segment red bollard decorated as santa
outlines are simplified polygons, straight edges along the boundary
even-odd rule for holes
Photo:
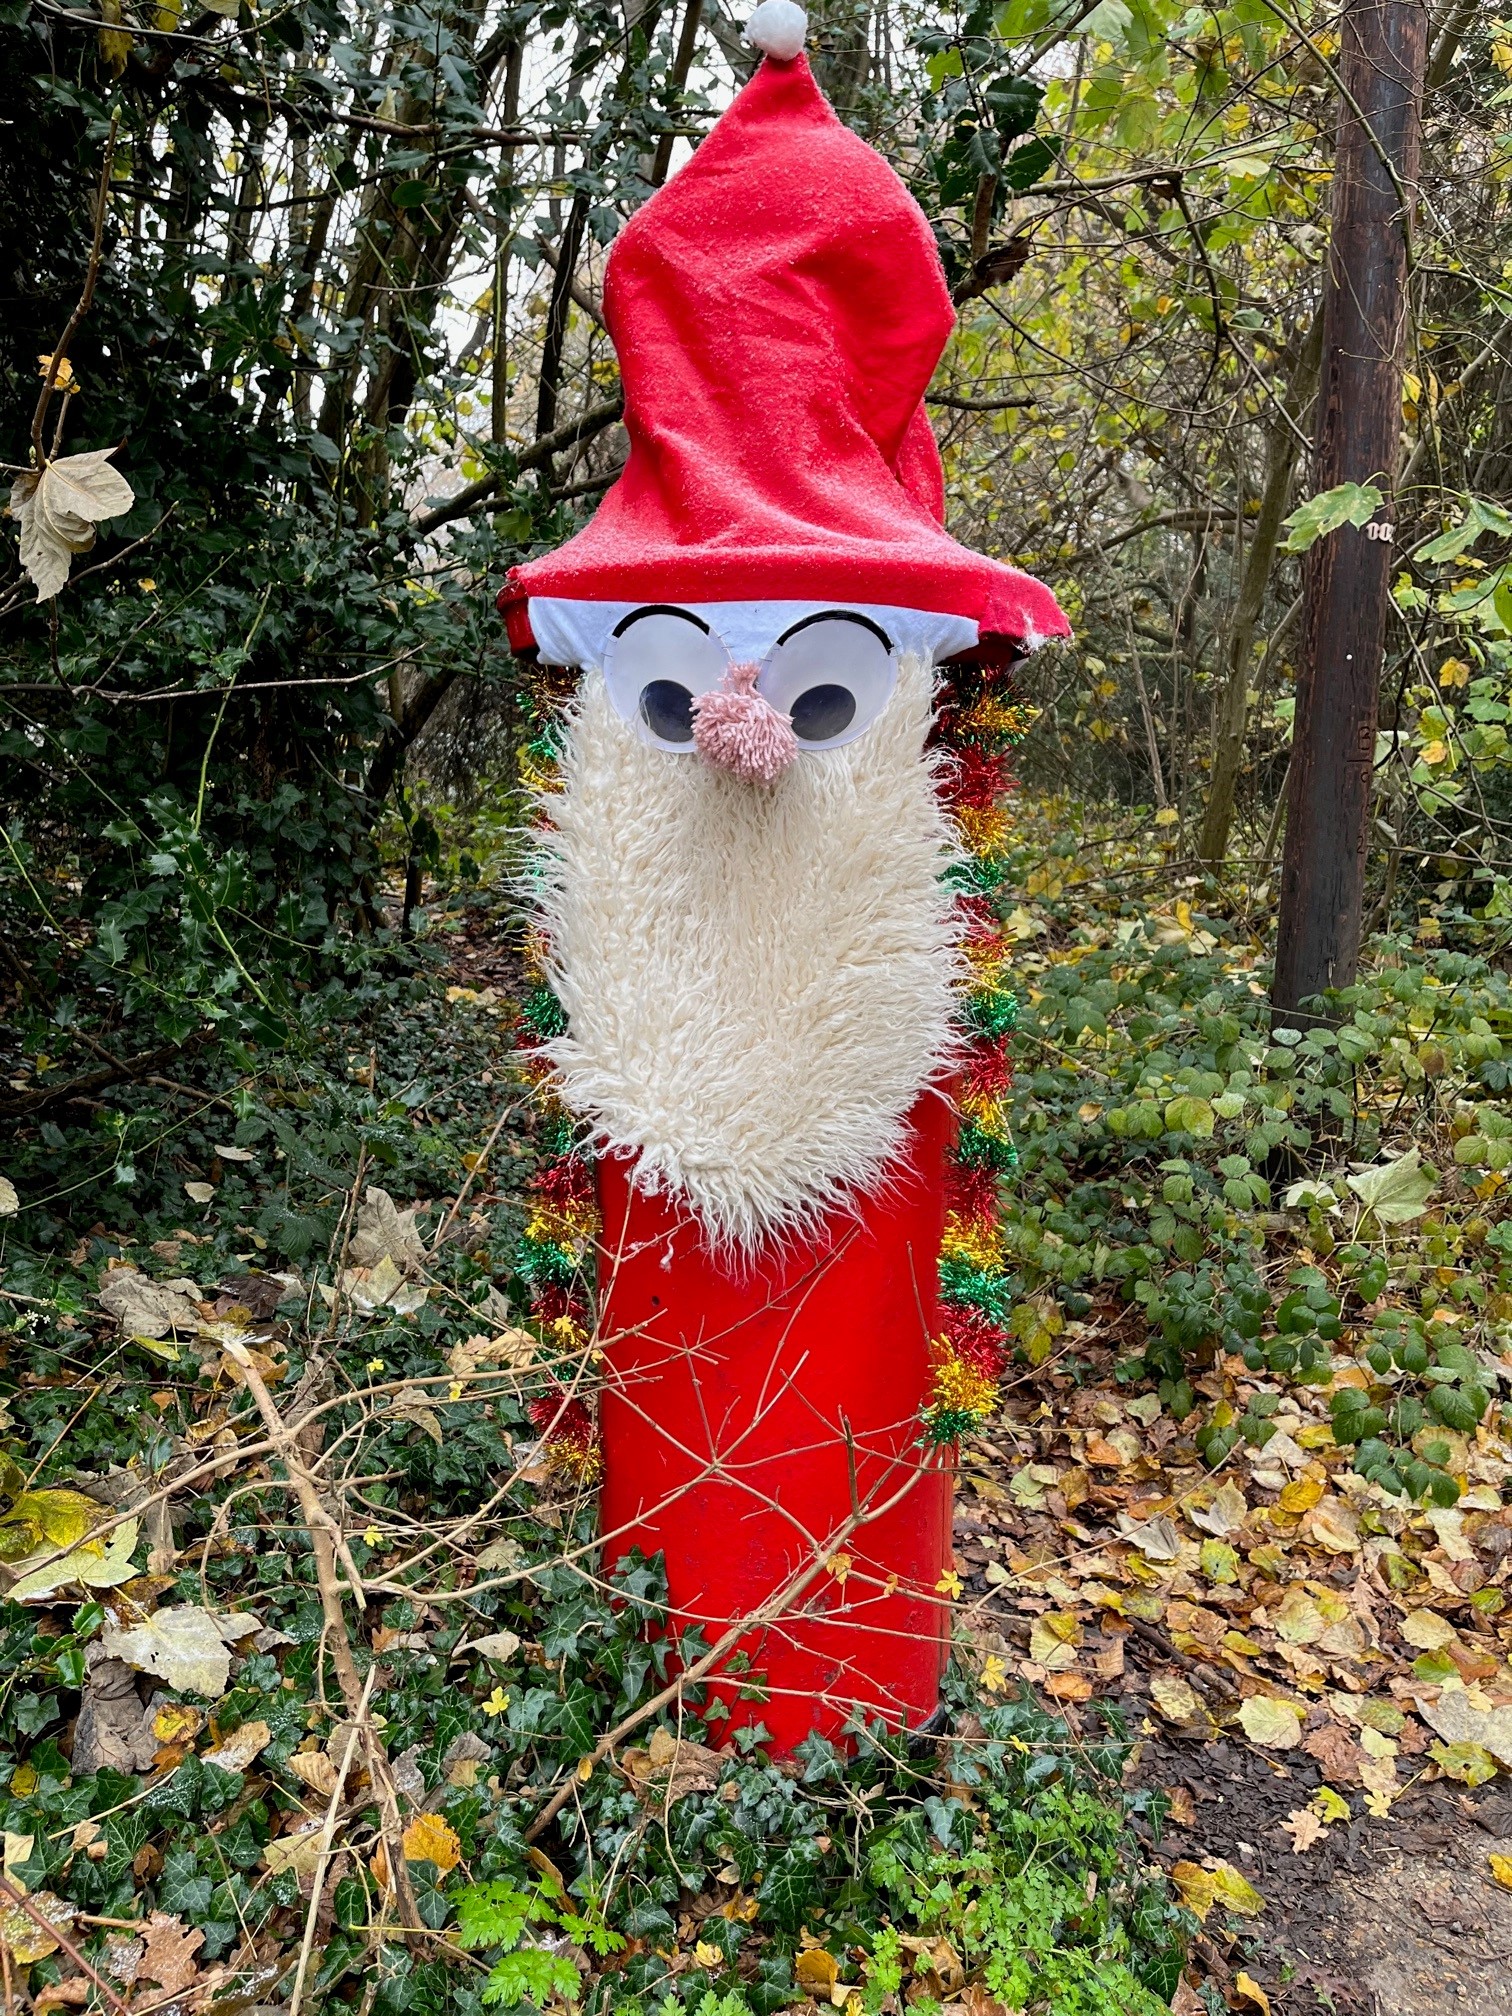
[[[526,1056],[547,1107],[548,1158],[536,1178],[520,1269],[546,1341],[601,1350],[596,1415],[570,1385],[537,1412],[560,1461],[601,1475],[606,1555],[662,1554],[675,1632],[696,1624],[710,1647],[750,1620],[715,1672],[713,1733],[759,1720],[778,1751],[874,1717],[914,1730],[934,1714],[948,1646],[953,1445],[991,1413],[1009,1346],[997,1186],[1013,1159],[1005,1112],[1013,1007],[994,896],[1004,868],[1009,751],[1025,725],[1009,680],[1013,661],[1068,626],[1044,585],[960,545],[943,530],[943,471],[922,402],[954,318],[930,227],[892,168],[835,117],[803,57],[804,14],[791,0],[763,0],[746,31],[766,59],[683,169],[628,222],[608,258],[603,307],[623,372],[628,461],[589,525],[559,550],[515,569],[500,599],[515,652],[534,663],[541,732],[526,758],[541,804]]]

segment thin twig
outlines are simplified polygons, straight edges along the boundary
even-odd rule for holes
[[[58,387],[59,375],[68,358],[69,345],[91,306],[100,267],[104,229],[119,117],[118,111],[112,113],[96,200],[92,248],[81,295],[70,319],[51,354],[33,417],[32,438],[36,467],[40,472],[47,460],[44,431],[47,410],[53,393]],[[58,444],[55,437],[54,452]]]
[[[368,1704],[379,1665],[373,1661],[364,1683],[356,1717],[350,1727],[324,1819],[312,1890],[295,1977],[288,2007],[288,2016],[299,2016],[305,1981],[313,1948],[319,1908],[332,1848],[336,1819],[357,1743],[366,1725]]]

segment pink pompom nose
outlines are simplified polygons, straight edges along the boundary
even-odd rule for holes
[[[760,667],[754,664],[732,664],[719,690],[696,697],[693,702],[695,747],[707,760],[745,781],[773,785],[799,752],[790,716],[778,711],[754,688]]]

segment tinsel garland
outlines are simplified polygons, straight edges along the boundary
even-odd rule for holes
[[[560,1360],[577,1356],[580,1369],[592,1335],[596,1251],[600,1228],[593,1166],[568,1113],[554,1093],[551,1069],[540,1046],[565,1028],[565,1015],[545,976],[542,941],[532,932],[525,947],[526,990],[514,1038],[519,1064],[531,1087],[538,1114],[538,1165],[527,1185],[528,1213],[516,1259],[514,1280],[547,1353]],[[559,787],[556,740],[561,707],[571,691],[575,676],[558,668],[531,666],[520,695],[532,736],[518,754],[521,780],[535,794],[537,826],[549,824],[549,797]],[[584,1484],[595,1482],[600,1468],[596,1424],[585,1401],[551,1373],[549,1389],[526,1405],[552,1467]]]
[[[968,973],[961,1016],[965,1046],[956,1081],[960,1121],[947,1173],[947,1216],[938,1265],[942,1326],[936,1340],[932,1393],[923,1415],[926,1438],[936,1446],[953,1443],[991,1418],[1013,1345],[1005,1324],[1010,1296],[999,1215],[999,1179],[1016,1164],[1006,1104],[1013,1080],[1009,1043],[1019,1007],[1008,981],[1008,953],[995,899],[1006,869],[1009,827],[1005,798],[1012,785],[1009,753],[1026,732],[1033,714],[1016,700],[1011,671],[1005,666],[955,667],[939,712],[939,740],[951,755],[942,772],[942,794],[956,818],[968,857],[956,873],[965,928],[962,943]]]
[[[1008,838],[1009,752],[1026,731],[1033,714],[1017,702],[1007,668],[954,668],[940,708],[938,736],[952,758],[942,769],[941,791],[957,822],[967,853],[952,877],[958,887],[968,977],[961,1016],[965,1047],[958,1072],[959,1129],[947,1173],[947,1219],[938,1265],[943,1327],[934,1342],[933,1384],[922,1422],[928,1442],[947,1445],[991,1418],[1013,1345],[1004,1324],[1010,1296],[999,1221],[998,1180],[1016,1164],[1005,1103],[1013,1082],[1009,1043],[1018,1003],[1007,981],[1007,951],[994,897],[1004,875]],[[600,1228],[592,1162],[552,1087],[551,1070],[539,1047],[564,1027],[563,1012],[545,977],[541,943],[533,937],[526,946],[527,987],[516,1032],[516,1052],[538,1106],[540,1162],[527,1187],[529,1209],[514,1276],[545,1350],[562,1359],[585,1353],[592,1334],[595,1249]],[[557,668],[531,667],[521,694],[532,737],[520,752],[521,780],[536,794],[538,824],[548,823],[550,794],[558,787],[556,725],[574,676]],[[595,1481],[599,1468],[595,1422],[585,1402],[552,1375],[550,1389],[527,1405],[552,1466],[583,1484]]]

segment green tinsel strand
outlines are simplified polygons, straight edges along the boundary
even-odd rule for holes
[[[992,861],[968,854],[945,870],[942,880],[946,887],[962,894],[991,896],[999,889],[1007,874],[1007,864],[1002,861]]]
[[[575,1151],[577,1144],[575,1125],[570,1115],[557,1110],[542,1120],[539,1145],[542,1158],[546,1160],[562,1160]]]
[[[549,1040],[565,1033],[567,1026],[566,1014],[555,994],[547,987],[538,987],[531,990],[524,999],[521,1010],[523,1022],[537,1040]]]
[[[531,1289],[541,1286],[569,1289],[577,1284],[580,1269],[569,1252],[553,1242],[523,1239],[517,1252],[514,1272]]]
[[[979,1429],[982,1425],[981,1418],[968,1410],[939,1408],[929,1410],[923,1418],[926,1442],[932,1446],[939,1447],[960,1441],[965,1436]]]
[[[538,769],[547,770],[557,763],[561,756],[563,747],[561,735],[554,723],[532,738],[525,746],[525,754]]]
[[[953,1255],[940,1258],[938,1265],[939,1290],[943,1300],[952,1305],[973,1307],[1000,1323],[1005,1322],[1013,1305],[1013,1296],[1008,1277],[1001,1273],[989,1273],[959,1256]]]
[[[984,1130],[972,1118],[966,1117],[961,1122],[956,1149],[957,1159],[965,1166],[971,1168],[987,1168],[1002,1172],[1017,1166],[1017,1156],[1012,1144]]]
[[[1018,1024],[1019,1004],[1016,994],[1006,989],[985,989],[969,994],[965,1004],[965,1018],[972,1030],[982,1036],[994,1040],[1014,1030]]]

